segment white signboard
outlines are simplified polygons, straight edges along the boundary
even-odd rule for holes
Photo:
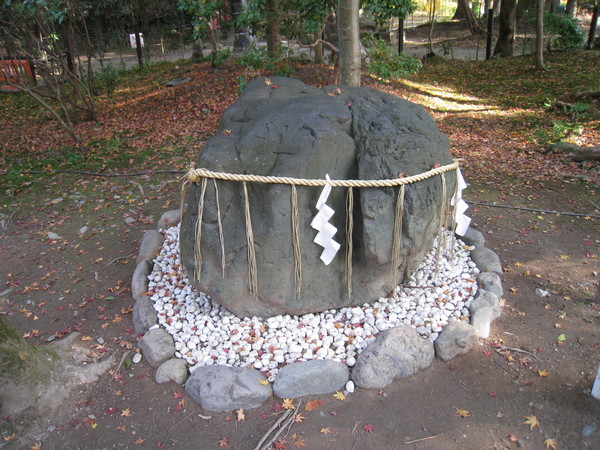
[[[131,33],[133,34],[129,34],[129,37],[131,48],[137,48],[136,41],[135,33]],[[144,46],[143,33],[139,33],[141,46],[143,48]]]

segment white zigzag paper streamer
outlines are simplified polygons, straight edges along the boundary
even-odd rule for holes
[[[468,207],[467,203],[462,198],[462,192],[467,186],[465,181],[459,168],[457,170],[457,187],[456,192],[451,201],[451,203],[454,207],[454,212],[453,216],[455,224],[456,224],[455,233],[460,236],[464,236],[472,219],[464,214]]]
[[[320,258],[325,265],[329,265],[339,250],[340,244],[333,239],[333,237],[337,231],[336,227],[328,222],[335,213],[332,208],[325,204],[331,191],[331,185],[326,184],[321,193],[317,202],[316,207],[319,211],[313,219],[311,223],[311,227],[319,231],[313,241],[324,248]],[[330,181],[328,173],[325,178]]]

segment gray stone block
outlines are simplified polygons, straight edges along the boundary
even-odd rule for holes
[[[459,355],[468,353],[477,342],[479,334],[476,328],[461,321],[451,320],[444,328],[439,337],[435,340],[434,345],[436,356],[444,361],[448,361]]]
[[[459,236],[457,237],[466,244],[477,248],[480,247],[484,247],[485,239],[482,233],[470,227],[469,227],[466,232],[464,236]]]
[[[358,387],[373,389],[383,388],[388,385],[396,378],[406,378],[429,366],[434,358],[434,349],[431,341],[420,337],[413,327],[406,325],[401,325],[380,334],[375,341],[368,345],[358,357],[352,372],[352,379]]]
[[[348,366],[339,362],[331,360],[311,360],[309,361],[296,363],[287,365],[282,368],[275,379],[273,386],[273,390],[276,395],[281,398],[294,398],[309,395],[316,395],[334,392],[343,388],[349,379],[349,371]]]
[[[177,358],[172,358],[162,363],[158,368],[155,375],[155,381],[159,384],[171,382],[181,385],[188,379],[188,370],[185,361]]]
[[[153,265],[151,260],[147,259],[139,263],[136,268],[132,276],[131,289],[132,296],[135,301],[139,300],[148,290],[148,276],[152,269]]]
[[[494,272],[498,274],[498,275],[502,274],[502,269],[499,257],[498,258],[497,254],[488,248],[484,247],[478,247],[471,251],[471,257],[481,272]]]
[[[491,326],[491,322],[500,316],[502,311],[498,297],[494,294],[484,290],[480,290],[476,299],[470,304],[471,319],[471,323],[477,330],[481,338],[485,338],[489,337]]]
[[[264,385],[258,381],[266,379],[259,370],[239,367],[213,366],[204,366],[196,369],[188,379],[185,385],[185,390],[188,395],[205,410],[217,412],[223,412],[241,409],[250,409],[259,407],[273,394],[270,384]]]
[[[153,259],[159,252],[163,243],[165,238],[159,231],[155,230],[147,230],[144,234],[140,246],[140,248],[136,262],[138,264],[146,259]]]
[[[180,222],[181,212],[178,208],[177,210],[172,210],[164,212],[161,216],[157,224],[157,230],[163,229],[167,229],[173,226],[178,224]]]
[[[175,347],[173,339],[165,329],[161,328],[157,328],[147,332],[138,343],[138,347],[140,348],[144,357],[152,367],[156,368],[175,354]]]
[[[491,292],[499,297],[503,297],[503,290],[501,281],[500,277],[497,273],[493,272],[482,272],[477,276],[478,289],[487,291]]]
[[[154,308],[152,300],[147,296],[143,296],[137,300],[134,305],[132,315],[132,320],[136,333],[141,334],[146,333],[149,329],[149,328],[158,323],[157,313]]]

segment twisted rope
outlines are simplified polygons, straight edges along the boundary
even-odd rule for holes
[[[273,184],[284,184],[302,186],[322,187],[328,184],[334,187],[355,187],[359,188],[372,187],[391,187],[410,184],[430,178],[458,168],[458,160],[448,165],[437,167],[421,174],[400,178],[393,179],[373,180],[340,180],[308,179],[285,177],[252,175],[244,174],[233,174],[222,172],[215,172],[202,168],[191,168],[185,176],[186,180],[197,184],[202,178],[208,178],[219,179],[229,181],[254,182]]]

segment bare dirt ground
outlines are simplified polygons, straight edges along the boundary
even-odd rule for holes
[[[600,268],[600,227],[598,219],[474,206],[467,213],[503,262],[504,314],[492,324],[492,335],[467,355],[446,363],[436,360],[427,370],[379,391],[358,390],[342,401],[329,395],[305,397],[294,402],[301,416],[281,437],[275,448],[344,449],[485,449],[600,448],[600,401],[589,396],[600,358],[600,306],[596,294]],[[77,330],[98,360],[114,355],[116,361],[129,361],[138,341],[131,322],[132,300],[128,289],[141,237],[145,229],[153,228],[161,213],[178,207],[180,186],[177,177],[164,175],[111,179],[56,174],[36,182],[8,208],[3,205],[0,227],[0,311],[31,344],[43,345]],[[245,411],[244,421],[235,413],[212,413],[201,409],[175,384],[159,385],[154,382],[154,370],[145,362],[115,366],[96,383],[81,388],[53,414],[40,418],[1,417],[3,448],[86,449],[131,448],[219,448],[252,449],[282,413],[282,399],[272,398],[257,410]],[[490,181],[477,177],[477,165],[466,166],[466,179],[479,179],[465,191],[466,200],[512,204],[548,210],[600,215],[599,189],[577,181],[528,183],[502,175]],[[487,145],[504,145],[503,136],[490,136]],[[305,411],[307,401],[322,400],[320,407]],[[435,115],[444,130],[447,112]],[[550,292],[549,298],[535,294],[536,287]],[[61,237],[49,240],[49,231]]]

